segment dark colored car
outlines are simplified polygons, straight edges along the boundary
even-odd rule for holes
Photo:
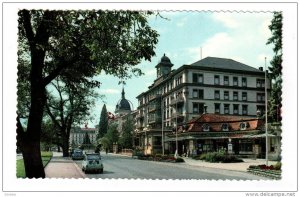
[[[74,151],[73,149],[72,158],[74,160],[80,160],[84,159],[84,155],[82,150],[80,149],[75,149]]]

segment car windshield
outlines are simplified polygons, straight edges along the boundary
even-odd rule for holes
[[[95,154],[96,155],[87,155],[87,160],[100,160],[101,159],[100,156]]]
[[[80,150],[75,150],[74,153],[82,153],[82,151]]]

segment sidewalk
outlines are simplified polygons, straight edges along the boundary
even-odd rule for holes
[[[84,178],[86,177],[84,173],[82,171],[75,163],[71,158],[66,157],[62,157],[62,153],[53,152],[53,156],[51,160],[48,164],[45,169],[46,177],[49,178]]]
[[[182,157],[184,158],[186,164],[188,165],[200,167],[214,168],[228,170],[238,171],[247,172],[247,168],[251,165],[260,165],[265,164],[265,160],[263,159],[255,159],[257,160],[251,159],[243,159],[244,162],[236,163],[211,163],[199,160],[196,160],[189,158]],[[276,161],[270,161],[269,160],[268,165],[273,165],[277,163]]]

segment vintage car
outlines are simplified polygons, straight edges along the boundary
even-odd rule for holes
[[[80,160],[84,159],[84,155],[82,150],[80,149],[74,149],[72,155],[72,159],[75,160]]]
[[[101,159],[101,157],[99,153],[86,153],[82,162],[82,169],[85,173],[90,172],[92,172],[103,173],[103,169],[104,169]]]

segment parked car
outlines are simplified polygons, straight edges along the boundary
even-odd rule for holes
[[[80,149],[75,149],[74,151],[73,149],[72,158],[74,160],[80,160],[84,159],[84,155],[82,150]]]
[[[84,155],[84,158],[82,162],[82,169],[85,173],[90,172],[104,173],[103,172],[104,166],[103,166],[100,154],[96,153],[88,153]]]

